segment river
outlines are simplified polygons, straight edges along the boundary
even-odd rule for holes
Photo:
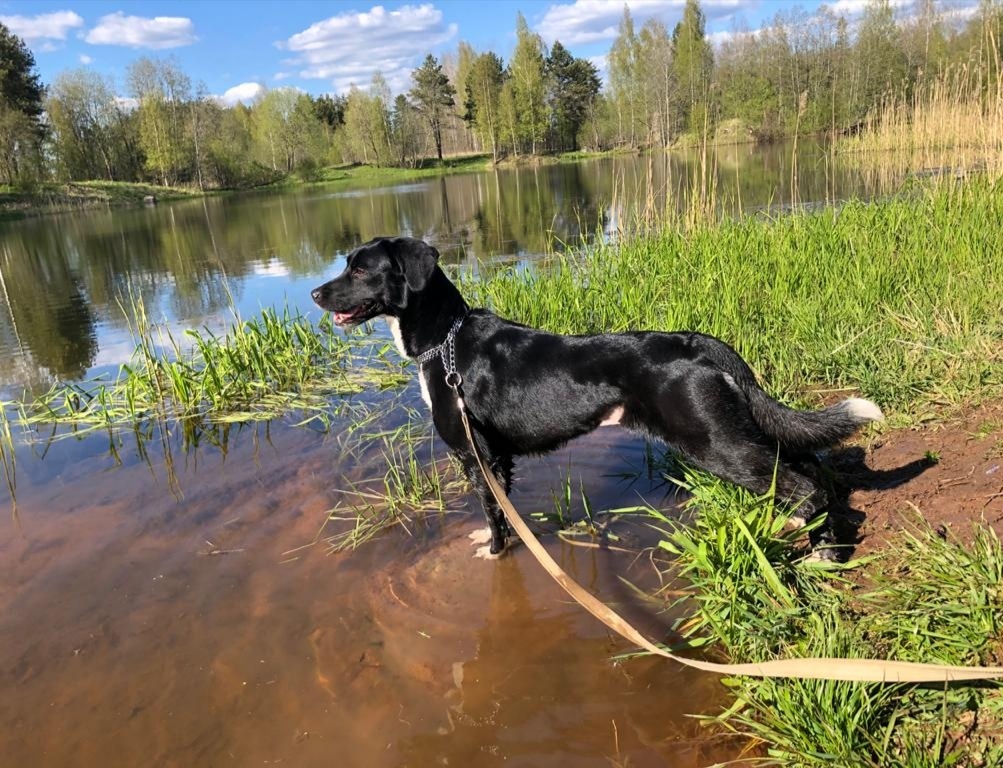
[[[718,679],[650,659],[613,661],[628,648],[567,600],[521,548],[495,564],[473,559],[467,534],[481,522],[463,493],[446,514],[411,520],[351,553],[330,554],[317,538],[329,510],[351,504],[350,488],[383,470],[378,450],[361,462],[338,438],[349,424],[336,420],[329,431],[297,427],[289,420],[242,428],[193,446],[172,435],[148,442],[99,436],[17,446],[17,512],[0,519],[0,749],[3,765],[63,766],[320,765],[358,766],[453,765],[700,766],[735,755],[737,745],[708,734],[689,714],[713,714],[726,700]],[[405,233],[435,242],[446,264],[482,269],[519,264],[686,209],[701,164],[712,169],[716,204],[729,216],[880,193],[876,179],[837,162],[820,146],[806,143],[794,160],[790,147],[727,147],[702,158],[699,152],[616,157],[434,178],[385,187],[221,196],[136,209],[99,210],[0,223],[0,399],[45,390],[54,383],[113,374],[134,349],[122,303],[141,295],[150,317],[174,328],[225,328],[236,310],[246,318],[265,306],[289,306],[317,319],[308,290],[339,271],[348,250],[374,236]],[[646,476],[644,441],[605,429],[544,460],[525,461],[515,503],[527,511],[550,509],[566,478],[600,509],[647,501],[672,508],[666,487]],[[573,574],[657,635],[673,617],[650,612],[621,579],[651,587],[654,570],[645,558],[569,546],[552,537],[547,544]],[[387,402],[386,425],[400,424],[399,408],[423,408],[414,385]],[[0,483],[0,511],[11,506]]]

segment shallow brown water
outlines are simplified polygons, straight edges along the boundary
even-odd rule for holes
[[[611,656],[630,649],[563,596],[522,547],[497,563],[473,559],[467,534],[480,525],[480,517],[464,511],[383,536],[351,554],[329,556],[321,546],[283,554],[312,540],[345,481],[334,440],[305,429],[275,428],[267,441],[241,438],[225,457],[203,449],[176,468],[182,499],[169,493],[162,465],[124,456],[118,468],[103,454],[88,455],[73,443],[56,444],[46,461],[62,468],[57,476],[23,477],[18,489],[20,531],[0,538],[0,754],[4,765],[62,766],[321,765],[358,766],[493,765],[702,766],[734,753],[734,745],[709,737],[687,714],[716,712],[723,690],[716,679],[648,658],[614,663]],[[597,506],[634,503],[641,488],[602,475],[629,468],[640,459],[641,445],[614,430],[603,430],[545,461],[527,462],[514,502],[525,510],[550,508],[551,494],[571,461]],[[668,622],[639,607],[617,577],[650,583],[651,565],[627,556],[563,545],[551,536],[549,544],[570,572],[656,633]]]

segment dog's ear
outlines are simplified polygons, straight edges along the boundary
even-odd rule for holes
[[[393,251],[402,270],[407,285],[410,290],[417,292],[423,289],[434,272],[439,256],[438,250],[419,239],[402,237],[391,241]]]

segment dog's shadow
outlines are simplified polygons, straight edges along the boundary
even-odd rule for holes
[[[875,470],[866,465],[866,451],[857,445],[833,450],[818,461],[815,470],[820,486],[827,491],[829,498],[827,510],[840,553],[839,559],[850,559],[861,540],[860,530],[867,517],[863,511],[854,508],[851,503],[852,494],[856,491],[878,491],[891,489],[905,484],[936,465],[935,461],[925,457],[916,459],[896,468],[884,470]]]

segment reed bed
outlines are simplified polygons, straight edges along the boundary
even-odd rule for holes
[[[986,172],[994,180],[1003,175],[1003,78],[989,76],[1000,71],[1000,60],[987,67],[952,67],[925,81],[919,82],[911,95],[889,94],[876,109],[869,114],[856,134],[842,139],[836,144],[839,151],[864,170],[888,168],[916,173],[965,175],[971,172]]]

